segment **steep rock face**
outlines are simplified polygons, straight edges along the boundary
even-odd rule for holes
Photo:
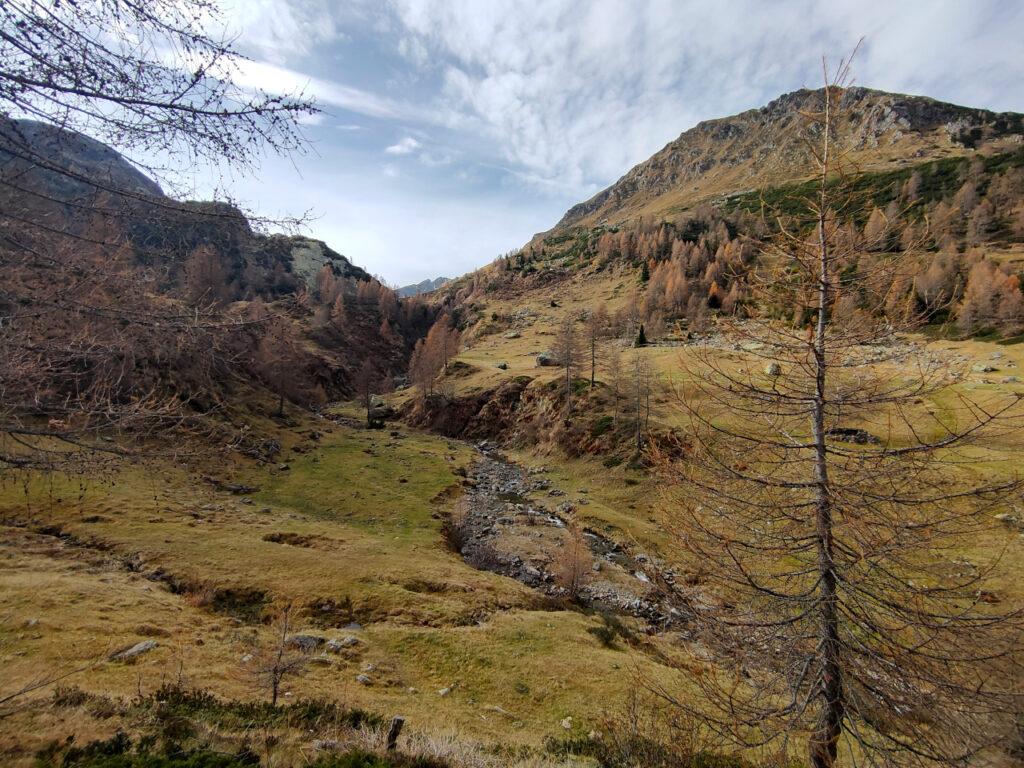
[[[804,142],[801,113],[819,111],[823,103],[823,90],[801,90],[781,96],[765,106],[725,118],[702,122],[626,173],[618,182],[568,211],[554,230],[606,221],[614,223],[638,214],[656,214],[681,209],[713,196],[752,189],[767,184],[804,177],[813,171],[813,158]],[[972,150],[1002,150],[1020,144],[1024,130],[1024,115],[966,108],[923,97],[887,93],[864,88],[848,88],[843,95],[844,119],[837,127],[838,141],[849,163],[862,170],[884,168],[908,161],[943,157]]]

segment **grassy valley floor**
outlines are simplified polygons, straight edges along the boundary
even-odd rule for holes
[[[103,480],[47,478],[2,489],[3,540],[0,549],[0,648],[4,669],[3,695],[55,676],[67,676],[22,698],[0,723],[0,752],[6,765],[29,765],[36,750],[72,735],[79,744],[132,726],[131,721],[90,705],[56,708],[50,698],[58,685],[116,701],[144,697],[166,684],[207,690],[227,700],[266,700],[269,691],[252,676],[252,658],[274,646],[278,627],[271,618],[285,605],[292,605],[292,632],[349,641],[338,653],[317,652],[304,672],[283,682],[284,703],[315,699],[407,719],[409,730],[485,743],[539,747],[546,737],[588,733],[605,711],[618,707],[643,678],[685,687],[684,673],[659,663],[656,640],[637,650],[618,642],[608,648],[591,632],[601,620],[555,603],[514,580],[473,569],[446,546],[441,525],[460,495],[462,474],[474,457],[468,446],[429,435],[359,430],[321,419],[281,433],[287,459],[262,467],[239,461],[209,474],[253,489],[241,494],[222,490],[177,467],[159,464],[130,468]],[[149,640],[156,646],[128,661],[109,660],[112,653]],[[301,738],[288,749],[309,749]]]

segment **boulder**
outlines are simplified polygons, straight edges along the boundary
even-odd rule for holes
[[[781,375],[782,371],[781,366],[776,362],[770,362],[765,365],[764,370],[765,375],[772,377],[776,377]]]
[[[536,357],[536,365],[542,367],[554,366],[557,365],[557,360],[554,354],[549,351],[539,353]]]

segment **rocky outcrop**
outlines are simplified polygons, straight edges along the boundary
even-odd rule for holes
[[[507,437],[520,423],[518,413],[523,393],[532,380],[528,377],[517,377],[493,389],[485,390],[457,398],[451,398],[438,394],[411,401],[401,414],[409,424],[446,436],[477,440],[491,438],[503,434]]]

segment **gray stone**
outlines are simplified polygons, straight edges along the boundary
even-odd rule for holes
[[[348,635],[347,637],[339,639],[332,639],[327,642],[326,646],[327,650],[333,653],[340,652],[342,649],[356,646],[360,643],[359,639]]]
[[[126,649],[116,652],[110,656],[111,660],[126,660],[134,658],[153,650],[158,647],[158,643],[153,640],[147,640],[138,643]]]
[[[764,370],[765,375],[769,376],[774,377],[780,376],[782,372],[781,366],[775,362],[770,362],[765,365]]]
[[[292,636],[287,639],[286,644],[290,647],[296,648],[304,652],[310,652],[318,648],[327,641],[322,637],[305,634],[298,634]]]
[[[360,674],[355,677],[357,682],[363,685],[371,685],[372,681],[370,677],[365,674]]]

